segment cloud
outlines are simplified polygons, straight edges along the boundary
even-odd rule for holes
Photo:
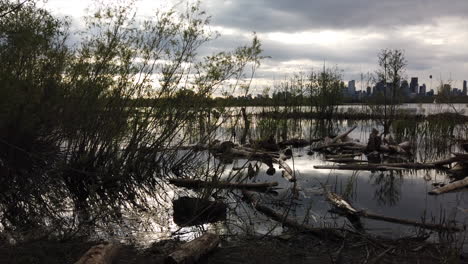
[[[248,0],[208,0],[203,2],[203,6],[213,17],[213,23],[227,27],[237,27],[248,31],[255,30],[261,32],[274,32],[279,31],[296,32],[312,28],[319,29],[340,29],[373,28],[384,28],[408,25],[430,24],[434,19],[446,17],[465,17],[468,12],[468,5],[466,0],[449,0],[445,1],[433,0],[395,0],[391,1],[359,0],[348,1],[344,0],[294,0],[290,1],[278,0],[258,0],[254,1]]]
[[[325,61],[327,65],[337,65],[344,70],[344,80],[359,79],[361,72],[373,72],[377,67],[377,53],[384,48],[393,48],[404,49],[408,64],[406,73],[408,77],[419,75],[421,82],[429,82],[428,75],[440,76],[444,79],[462,80],[468,78],[468,54],[465,47],[468,40],[468,16],[468,2],[464,0],[395,0],[391,1],[365,0],[254,0],[202,0],[202,7],[211,17],[211,28],[220,32],[221,37],[209,43],[199,50],[199,55],[206,55],[221,51],[232,50],[236,47],[250,43],[253,31],[258,33],[265,54],[272,59],[265,60],[257,73],[263,84],[268,78],[278,80],[291,73],[321,67]],[[80,9],[87,0],[79,1],[67,1],[66,5],[60,0],[49,0],[49,5],[55,5],[55,9],[74,16],[72,11]],[[157,6],[154,1],[144,0],[137,3],[139,10],[148,10]],[[177,9],[183,9],[186,5],[178,0],[168,0],[164,5],[177,4]]]

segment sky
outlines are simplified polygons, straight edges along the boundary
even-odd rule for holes
[[[462,0],[310,0],[201,0],[201,6],[211,17],[211,28],[220,32],[220,37],[209,43],[203,52],[207,54],[222,50],[231,50],[238,46],[247,44],[251,41],[252,33],[256,32],[262,43],[263,55],[271,57],[264,60],[256,75],[254,86],[259,92],[264,86],[283,80],[292,74],[322,68],[324,63],[328,66],[336,66],[343,71],[343,80],[346,82],[353,79],[357,81],[357,89],[361,88],[360,80],[361,73],[374,72],[378,68],[377,55],[383,48],[403,49],[408,63],[405,74],[405,78],[419,77],[419,84],[425,83],[428,89],[435,88],[441,80],[446,82],[451,81],[453,87],[462,88],[462,81],[468,79],[468,0]],[[90,6],[92,0],[48,0],[40,4],[57,14],[70,16],[78,25],[86,7]],[[145,14],[156,8],[165,8],[169,6],[184,7],[185,3],[178,0],[142,0],[137,2],[138,9]],[[432,81],[428,78],[433,75]]]

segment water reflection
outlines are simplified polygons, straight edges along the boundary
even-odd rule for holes
[[[374,194],[374,199],[376,199],[378,205],[393,206],[397,204],[400,200],[401,192],[401,187],[403,183],[403,175],[394,171],[386,172],[376,173],[370,174],[370,180],[372,185],[375,189]]]

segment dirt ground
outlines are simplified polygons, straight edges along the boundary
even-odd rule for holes
[[[396,263],[400,264],[409,263],[468,263],[468,259],[453,250],[438,245],[428,244],[413,238],[402,239],[398,241],[375,240],[356,236],[348,237],[343,240],[327,241],[322,240],[308,234],[298,233],[294,234],[263,238],[255,237],[224,237],[219,247],[206,256],[199,260],[199,263],[210,264],[214,263],[233,264],[264,263],[282,264],[289,263]],[[0,264],[48,263],[52,264],[75,263],[94,243],[78,241],[59,242],[47,241],[36,241],[16,246],[0,245]],[[145,249],[138,249],[132,246],[123,246],[116,257],[114,264],[125,264],[134,263],[138,264],[157,263],[164,263],[165,257],[183,243],[176,240],[166,240],[154,244],[150,247]]]

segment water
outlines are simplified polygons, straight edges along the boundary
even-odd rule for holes
[[[271,176],[266,173],[268,166],[257,162],[250,162],[261,164],[260,171],[252,182],[270,182],[275,181],[279,183],[276,195],[262,194],[262,203],[280,212],[288,212],[288,216],[300,222],[306,222],[314,226],[333,226],[337,227],[350,226],[346,219],[330,213],[331,206],[323,194],[323,187],[342,195],[358,210],[364,210],[380,215],[430,223],[446,223],[453,220],[462,225],[467,222],[468,200],[466,190],[434,196],[428,194],[435,183],[447,183],[451,180],[445,172],[434,170],[415,170],[377,172],[315,169],[313,165],[332,165],[333,163],[324,161],[324,155],[317,153],[308,156],[309,147],[293,149],[294,157],[287,162],[297,175],[297,183],[292,183],[281,177],[281,169],[275,164],[276,173]],[[418,148],[414,150],[414,162],[429,162],[449,157],[451,151],[459,151],[458,147],[452,144],[448,137],[461,137],[466,129],[461,125],[440,129],[437,125],[424,122],[413,124],[403,123],[394,125],[394,129],[400,131],[395,136],[400,140],[409,140],[416,143]],[[275,222],[258,213],[240,199],[240,191],[222,191],[223,196],[231,208],[231,213],[227,222],[220,225],[215,225],[218,232],[232,234],[247,232],[262,234],[280,234],[287,231]],[[420,230],[414,227],[362,218],[365,229],[371,233],[394,238],[418,234]],[[287,120],[288,137],[315,138],[323,130],[321,121],[313,120]],[[359,127],[350,134],[351,138],[366,142],[372,127],[379,127],[377,123],[372,121],[335,122],[326,129],[337,133],[345,131],[355,124]],[[281,128],[260,119],[254,118],[250,133],[251,137],[257,138],[263,135],[274,134],[279,138]],[[231,140],[238,143],[240,137],[239,132],[233,136],[231,130],[236,128],[221,126],[216,133],[219,140]],[[224,165],[223,178],[233,177],[232,167],[238,167],[249,161],[237,160],[232,164]],[[432,232],[431,240],[438,241],[437,233]],[[214,164],[221,164],[215,160]],[[205,228],[212,228],[208,224]]]
[[[319,152],[308,155],[309,147],[293,149],[293,158],[286,161],[296,174],[297,182],[292,183],[281,177],[281,169],[275,164],[276,173],[271,176],[266,173],[268,166],[260,162],[242,160],[235,160],[231,163],[221,162],[206,151],[197,152],[197,158],[181,168],[187,172],[182,175],[196,176],[209,180],[215,176],[224,179],[234,179],[245,178],[246,170],[233,172],[232,167],[239,167],[246,163],[258,164],[260,168],[256,177],[246,180],[250,182],[270,182],[277,181],[279,185],[274,194],[261,194],[261,202],[280,213],[286,213],[300,223],[305,222],[317,227],[328,226],[352,228],[345,218],[330,213],[331,206],[322,193],[324,187],[345,197],[355,208],[386,216],[433,223],[452,221],[464,224],[467,219],[468,200],[466,191],[462,191],[435,196],[427,195],[435,183],[447,183],[451,180],[445,172],[432,170],[385,172],[321,170],[314,169],[313,165],[330,165]],[[162,172],[155,172],[157,183],[148,185],[144,180],[139,187],[146,196],[142,198],[149,207],[130,206],[123,208],[121,217],[95,221],[96,226],[90,233],[94,239],[116,240],[121,242],[148,245],[153,242],[178,236],[184,239],[190,239],[198,232],[209,230],[226,235],[249,233],[278,235],[289,230],[254,210],[251,206],[243,201],[241,192],[237,190],[201,190],[197,191],[174,187],[156,174],[160,173],[175,178],[177,173],[167,168],[161,168]],[[336,135],[356,125],[357,129],[350,134],[351,138],[366,142],[372,128],[382,128],[376,121],[333,121],[292,119],[288,120],[263,118],[253,114],[247,139],[255,140],[273,135],[278,141],[284,138],[321,138],[328,135]],[[394,121],[392,128],[397,142],[408,140],[414,143],[414,162],[427,162],[448,158],[451,152],[460,151],[452,139],[465,137],[467,131],[465,125],[446,123],[437,120],[433,121],[415,122],[411,120]],[[183,196],[198,197],[207,197],[225,202],[229,208],[228,219],[223,222],[183,228],[177,226],[172,219],[172,200]],[[195,143],[210,130],[210,126],[216,128],[212,136],[221,141],[229,140],[239,144],[244,132],[244,122],[234,114],[219,120],[195,120],[187,126],[185,131],[180,131],[180,137],[187,137],[191,143]],[[362,219],[365,228],[369,233],[391,237],[398,237],[417,234],[418,230],[413,227],[373,220]],[[436,104],[421,108],[426,114],[441,111]],[[104,200],[101,214],[92,216],[98,219],[106,214],[105,202],[112,203]],[[127,195],[126,190],[115,189],[115,193],[120,193],[123,198]],[[466,110],[466,105],[459,104],[455,109]],[[185,150],[176,153],[181,156],[190,152]],[[419,110],[418,105],[406,105],[408,109],[415,107]],[[433,233],[432,240],[437,241],[437,233]],[[74,210],[69,208],[53,208],[59,210]],[[263,108],[252,108],[252,113]],[[342,107],[361,108],[355,105]],[[127,198],[132,201],[138,199],[131,197]],[[77,219],[73,216],[68,218]]]
[[[406,114],[415,115],[420,115],[425,116],[437,114],[450,112],[451,113],[458,113],[464,115],[468,115],[468,104],[461,103],[445,104],[439,104],[431,103],[433,104],[423,103],[408,103],[404,104],[398,105],[399,110]],[[351,105],[338,105],[338,113],[345,113],[351,111],[355,113],[366,113],[370,114],[372,111],[370,108],[364,105],[358,105],[355,104]],[[272,107],[248,107],[247,110],[251,113],[259,113],[263,111],[271,111],[275,109]],[[305,112],[310,111],[310,107],[305,106],[298,108]],[[276,108],[281,111],[285,108],[283,107]]]

